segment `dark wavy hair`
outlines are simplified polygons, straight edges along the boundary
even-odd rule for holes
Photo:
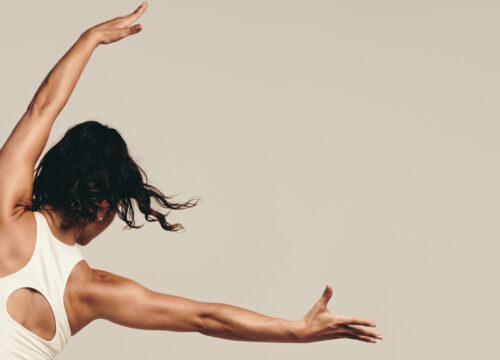
[[[99,204],[105,199],[109,205],[108,211],[114,211],[127,224],[124,228],[139,228],[144,225],[135,225],[133,200],[148,222],[158,221],[163,229],[171,231],[184,230],[180,223],[170,224],[165,220],[171,209],[165,215],[151,207],[153,201],[163,208],[174,209],[183,209],[195,206],[202,199],[196,198],[183,203],[175,203],[167,201],[174,196],[166,196],[158,189],[149,183],[146,173],[131,157],[125,142],[117,130],[90,119],[68,129],[63,138],[46,153],[35,170],[32,199],[32,203],[24,206],[33,211],[39,211],[45,204],[63,213],[64,222],[60,225],[64,228],[83,222],[94,222],[97,217],[97,211],[104,208]]]

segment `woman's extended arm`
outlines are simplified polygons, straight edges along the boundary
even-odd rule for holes
[[[140,17],[147,7],[147,3],[143,3],[137,10],[130,14],[122,17],[118,17],[84,31],[78,39],[51,70],[42,82],[25,112],[0,150],[0,221],[11,217],[16,213],[17,205],[31,203],[33,180],[33,169],[47,142],[54,121],[65,105],[74,89],[81,74],[95,48],[100,44],[105,44],[116,41],[141,30],[141,25],[129,26]]]
[[[300,321],[290,321],[266,316],[253,311],[222,303],[201,302],[182,297],[151,291],[135,281],[104,271],[92,269],[86,265],[85,275],[76,287],[78,294],[73,297],[78,299],[79,303],[72,304],[72,308],[79,309],[77,318],[79,323],[75,325],[76,331],[96,319],[105,319],[121,325],[140,329],[197,332],[206,335],[227,339],[245,341],[301,343],[341,338],[348,338],[375,343],[381,337],[374,331],[356,326],[376,326],[371,321],[331,314],[326,306],[333,293],[331,287],[327,286],[322,296],[305,316]]]

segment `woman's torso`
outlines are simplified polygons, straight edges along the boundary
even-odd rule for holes
[[[0,224],[0,351],[14,351],[18,358],[32,358],[38,353],[40,359],[51,358],[62,349],[69,339],[84,326],[79,319],[78,312],[81,305],[76,303],[79,282],[83,273],[89,269],[78,248],[64,243],[55,236],[57,229],[50,219],[41,212],[34,212],[25,211],[10,222]]]

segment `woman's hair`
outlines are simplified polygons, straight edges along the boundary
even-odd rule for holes
[[[35,170],[32,199],[32,203],[24,207],[36,212],[46,205],[62,212],[64,220],[61,227],[66,228],[81,222],[92,222],[96,220],[98,210],[102,208],[100,204],[105,199],[109,205],[109,211],[115,211],[126,224],[128,229],[143,227],[135,225],[133,199],[148,222],[158,221],[164,230],[177,231],[185,228],[180,224],[169,224],[165,218],[171,210],[164,214],[151,208],[151,203],[155,202],[163,208],[176,209],[183,209],[195,206],[200,199],[191,199],[185,203],[174,203],[167,200],[173,197],[164,195],[160,190],[148,183],[147,174],[131,157],[125,142],[117,130],[90,119],[67,130],[63,138],[46,153]]]

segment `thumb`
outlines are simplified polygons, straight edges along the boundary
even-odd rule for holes
[[[330,299],[331,299],[333,292],[332,288],[331,286],[327,284],[323,293],[319,301],[322,305],[326,306]]]

